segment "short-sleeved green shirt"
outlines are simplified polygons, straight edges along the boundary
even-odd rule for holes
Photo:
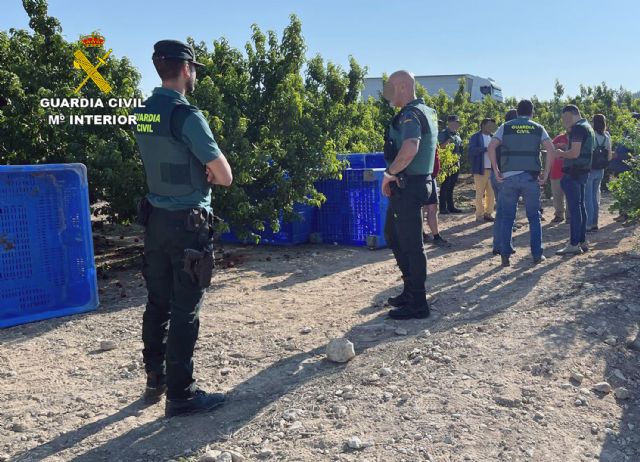
[[[197,158],[204,168],[206,164],[218,158],[222,154],[216,142],[209,126],[201,111],[193,109],[189,112],[181,126],[174,126],[174,136],[187,145],[191,154]],[[163,196],[151,193],[146,196],[154,207],[163,208],[171,210],[182,210],[192,208],[204,208],[210,211],[211,197],[211,191],[205,193],[197,190],[189,194],[181,196]],[[152,96],[159,95],[175,98],[186,105],[190,105],[185,96],[175,90],[159,87],[153,90]]]

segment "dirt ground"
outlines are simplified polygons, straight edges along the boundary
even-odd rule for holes
[[[568,224],[551,225],[552,207],[547,203],[543,234],[548,260],[535,268],[530,261],[527,224],[516,233],[517,252],[510,268],[501,268],[499,257],[491,257],[491,224],[476,224],[472,213],[441,216],[442,234],[454,244],[449,250],[427,246],[429,272],[428,287],[433,316],[425,320],[395,321],[386,319],[385,299],[399,292],[400,279],[390,251],[331,246],[269,247],[226,247],[225,269],[217,272],[203,307],[195,363],[201,387],[229,392],[229,404],[206,415],[164,419],[164,402],[147,408],[139,401],[144,385],[140,335],[146,292],[139,272],[125,264],[138,258],[142,241],[131,229],[96,239],[101,267],[101,307],[97,312],[0,330],[0,461],[108,461],[113,462],[198,461],[206,450],[235,450],[247,460],[310,461],[640,461],[640,353],[627,349],[626,341],[636,336],[640,317],[640,230],[616,223],[606,208],[611,199],[605,194],[600,231],[590,237],[593,251],[579,257],[563,258],[553,254],[568,240]],[[329,339],[347,337],[355,344],[357,356],[347,364],[329,363],[323,356]],[[129,245],[117,263],[111,252],[125,244]],[[595,385],[606,380],[615,391],[599,392]],[[101,351],[102,340],[114,340],[116,349]],[[363,447],[353,450],[346,442],[358,436]]]

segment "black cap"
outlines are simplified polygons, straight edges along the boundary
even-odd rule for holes
[[[447,118],[447,122],[459,122],[459,119],[457,115],[449,115]]]
[[[204,66],[204,64],[195,61],[195,54],[193,48],[189,45],[180,41],[174,40],[160,40],[154,46],[153,59],[171,59],[184,60],[192,63],[197,66]]]

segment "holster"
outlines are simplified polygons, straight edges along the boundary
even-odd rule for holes
[[[185,249],[184,254],[184,266],[183,270],[190,276],[192,282],[197,283],[200,288],[203,289],[210,287],[215,263],[213,249],[206,249],[202,251],[198,251],[193,249]]]
[[[146,197],[143,197],[138,203],[137,208],[137,212],[136,223],[146,228],[149,222],[153,207]]]

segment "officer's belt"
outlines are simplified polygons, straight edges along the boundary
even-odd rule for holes
[[[422,182],[431,181],[432,177],[430,174],[428,175],[405,175],[405,180],[410,183],[414,182],[419,183],[417,182]]]
[[[214,214],[203,208],[192,208],[180,210],[171,210],[157,207],[153,207],[151,215],[159,216],[178,223],[182,223],[189,229],[198,229],[204,224],[211,226],[214,221]]]

